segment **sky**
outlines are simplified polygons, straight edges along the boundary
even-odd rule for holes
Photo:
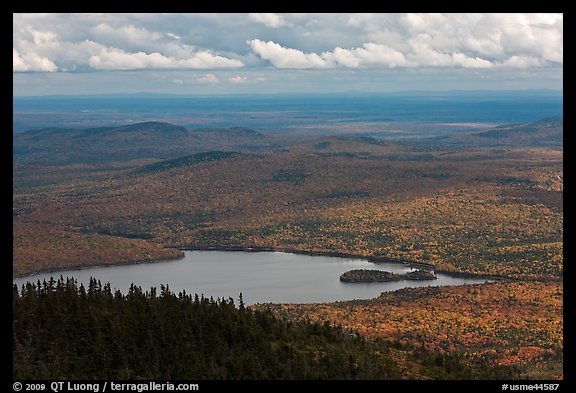
[[[13,14],[13,96],[66,94],[70,95],[128,93],[209,94],[374,92],[413,91],[563,89],[563,14],[411,14],[339,14],[208,13],[196,14],[126,13],[40,14]]]

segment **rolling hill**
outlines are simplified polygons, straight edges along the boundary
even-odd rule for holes
[[[526,377],[562,379],[563,198],[563,154],[561,140],[562,120],[549,119],[534,123],[456,133],[445,139],[410,144],[359,135],[353,136],[311,134],[295,143],[293,136],[238,128],[192,130],[166,123],[142,123],[120,127],[101,127],[88,130],[46,129],[15,135],[13,176],[13,276],[58,269],[178,258],[178,248],[270,249],[295,252],[410,261],[433,265],[436,271],[514,279],[471,288],[416,289],[366,301],[304,306],[280,305],[274,311],[282,317],[309,317],[313,320],[337,322],[365,337],[400,340],[416,346],[427,359],[443,350],[461,354],[468,362],[519,367]]]
[[[563,116],[545,118],[535,122],[522,124],[504,125],[487,130],[456,133],[448,136],[433,139],[432,141],[446,145],[464,147],[462,146],[477,147],[542,147],[561,148],[563,144]]]
[[[118,127],[102,127],[86,129],[50,128],[34,130],[14,135],[13,146],[13,156],[15,162],[49,164],[89,163],[124,161],[146,158],[166,159],[214,150],[254,150],[272,147],[277,143],[272,137],[268,137],[255,130],[243,128],[188,129],[174,124],[160,122],[144,122]]]

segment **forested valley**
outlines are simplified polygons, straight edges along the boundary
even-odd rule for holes
[[[176,259],[182,256],[181,249],[265,249],[418,263],[447,274],[494,278],[496,282],[484,285],[403,290],[371,299],[320,304],[266,304],[248,308],[229,299],[209,299],[159,290],[132,288],[128,294],[114,293],[106,283],[93,282],[86,288],[64,280],[13,289],[13,378],[314,379],[563,379],[563,120],[559,118],[410,140],[392,140],[368,133],[286,136],[241,128],[193,130],[158,122],[89,129],[44,129],[15,134],[13,173],[13,277],[63,269]]]

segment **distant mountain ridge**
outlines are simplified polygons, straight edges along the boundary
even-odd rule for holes
[[[455,145],[469,145],[473,147],[487,146],[494,147],[562,147],[563,143],[563,116],[555,116],[546,118],[530,123],[499,126],[491,129],[479,131],[473,131],[453,134],[447,137],[437,138],[437,142]]]
[[[187,135],[188,131],[186,128],[165,122],[143,122],[116,127],[100,127],[83,129],[51,127],[49,128],[37,129],[24,132],[23,134],[28,135],[41,136],[57,134],[67,134],[77,136],[87,136],[114,134],[129,133],[135,133],[157,132],[167,134],[177,132]]]
[[[188,134],[188,130],[186,128],[169,123],[163,122],[143,122],[134,124],[117,127],[113,127],[109,130],[103,129],[105,130],[99,134],[110,134],[115,133],[119,134],[134,133],[160,133],[164,135],[171,134],[181,134],[185,135]],[[89,129],[88,132],[93,133],[94,129]]]
[[[549,117],[531,123],[507,125],[486,129],[455,132],[446,136],[430,138],[415,138],[411,144],[367,136],[360,133],[353,135],[331,135],[318,138],[311,135],[295,144],[296,140],[289,134],[262,133],[246,127],[191,129],[165,122],[150,121],[114,127],[101,127],[85,129],[75,128],[48,128],[32,130],[13,135],[13,157],[15,162],[50,164],[91,163],[153,159],[167,160],[206,152],[247,151],[264,150],[281,148],[285,150],[322,156],[365,157],[385,156],[391,159],[418,159],[428,157],[428,148],[441,147],[487,147],[491,148],[540,147],[563,148],[563,116]]]
[[[165,159],[208,151],[223,150],[253,150],[269,147],[271,142],[267,141],[266,136],[257,131],[241,127],[205,129],[191,129],[165,122],[143,122],[116,127],[101,127],[85,129],[71,128],[49,128],[32,130],[14,135],[13,146],[13,159],[23,162],[58,163],[125,161],[146,158],[154,158]]]
[[[552,138],[559,137],[561,141],[563,126],[563,117],[551,117],[527,124],[521,124],[509,126],[499,126],[494,129],[473,134],[474,135],[480,137],[500,139],[505,139],[513,137],[522,137],[531,136],[531,137],[543,139],[543,137]]]

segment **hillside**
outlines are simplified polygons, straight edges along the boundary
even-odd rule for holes
[[[447,137],[432,139],[431,141],[449,146],[472,147],[541,147],[562,148],[563,142],[563,116],[558,116],[542,119],[535,122],[529,123],[499,126],[488,130],[455,133]]]
[[[515,364],[521,369],[520,379],[562,379],[563,341],[563,282],[539,282],[505,281],[486,284],[474,285],[407,288],[397,291],[384,293],[375,299],[316,304],[264,304],[253,307],[259,310],[270,310],[276,315],[292,321],[313,321],[319,323],[326,321],[340,325],[345,329],[356,329],[361,336],[393,342],[397,341],[427,349],[431,353],[455,354],[461,352],[468,361],[482,360],[486,366]]]
[[[271,312],[247,309],[241,302],[237,307],[232,299],[209,299],[190,294],[175,294],[165,287],[144,292],[141,288],[133,286],[127,296],[112,292],[109,285],[92,280],[88,287],[78,287],[74,281],[54,281],[13,291],[13,378],[18,379],[64,379],[175,380],[320,380],[461,379],[518,378],[518,369],[513,366],[487,366],[480,361],[470,361],[457,354],[430,353],[422,348],[390,342],[368,340],[328,323],[288,322],[284,319],[275,317]]]
[[[401,159],[407,157],[412,160],[427,159],[431,158],[430,148],[416,144],[402,143],[361,135],[347,135],[324,136],[285,146],[283,150],[305,155],[312,155],[320,157],[335,157],[369,159]]]
[[[54,167],[18,166],[13,207],[14,221],[50,227],[55,231],[75,231],[151,241],[167,246],[183,247],[252,246],[316,252],[336,252],[373,257],[381,256],[436,264],[439,269],[462,273],[506,275],[512,277],[559,278],[562,274],[562,152],[537,149],[443,151],[369,139],[329,137],[272,151],[253,153],[215,151],[182,156],[165,160],[149,160],[119,167]],[[15,267],[25,262],[18,249],[14,252]],[[519,267],[515,260],[522,260],[524,265]]]
[[[233,152],[211,151],[209,152],[203,152],[177,158],[159,161],[152,164],[146,165],[136,169],[135,173],[148,173],[166,171],[174,168],[185,167],[200,163],[217,161],[236,156],[241,153]]]
[[[178,254],[173,248],[253,248],[417,262],[433,265],[436,272],[467,275],[496,276],[504,281],[478,288],[413,289],[405,302],[402,294],[385,296],[366,309],[356,302],[313,307],[279,306],[274,312],[291,319],[335,320],[367,337],[400,340],[401,345],[415,345],[428,362],[453,362],[445,354],[462,353],[466,364],[520,365],[528,377],[561,378],[563,316],[560,305],[563,276],[563,147],[519,147],[464,144],[428,145],[402,143],[361,136],[312,137],[292,143],[275,135],[259,135],[244,129],[188,130],[186,135],[180,127],[149,126],[143,128],[93,129],[96,133],[82,138],[82,131],[46,130],[25,135],[27,142],[36,137],[43,143],[29,146],[48,146],[51,139],[72,143],[100,136],[107,143],[118,136],[139,137],[140,142],[120,145],[132,153],[123,155],[114,146],[107,154],[98,143],[84,145],[106,158],[121,157],[117,162],[67,151],[56,144],[15,161],[13,168],[13,276],[63,268],[167,259]],[[165,127],[171,138],[183,144],[149,146]],[[546,127],[555,133],[560,123],[546,121],[528,128],[534,138]],[[230,148],[239,140],[262,142],[257,151]],[[520,128],[512,126],[488,130],[507,140]],[[482,140],[498,140],[491,134],[467,137]],[[415,360],[401,354],[402,369]],[[188,149],[184,144],[187,137],[198,142]],[[56,161],[59,165],[43,165],[41,159]],[[411,371],[422,376],[417,365]]]
[[[118,127],[103,127],[84,129],[62,128],[48,128],[13,134],[13,157],[16,162],[23,163],[58,164],[81,163],[97,163],[119,161],[127,161],[146,158],[166,159],[211,150],[250,150],[268,148],[277,144],[273,137],[267,137],[256,131],[244,128],[189,129],[168,123],[156,122],[144,122]]]

